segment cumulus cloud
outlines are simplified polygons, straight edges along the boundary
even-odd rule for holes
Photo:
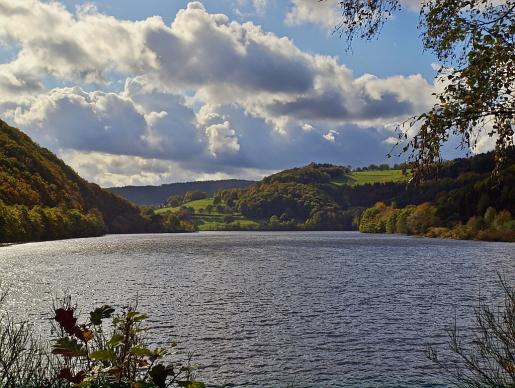
[[[142,22],[131,22],[119,20],[113,17],[98,13],[92,8],[82,8],[74,15],[68,12],[65,7],[56,2],[47,3],[36,0],[1,0],[0,5],[0,40],[20,45],[21,49],[16,59],[10,64],[15,74],[22,69],[32,74],[51,75],[64,79],[70,79],[103,82],[106,71],[115,70],[126,72],[144,71],[155,64],[155,54],[144,43],[144,31],[154,25],[163,24],[160,18],[150,18]]]
[[[78,87],[53,89],[46,94],[35,98],[27,108],[20,107],[10,112],[8,116],[16,124],[28,129],[29,134],[39,142],[53,149],[68,148],[86,151],[98,151],[116,154],[136,155],[146,157],[168,157],[172,155],[178,160],[185,160],[202,151],[199,140],[196,136],[195,116],[191,109],[181,104],[178,98],[169,97],[166,111],[146,111],[125,94],[98,92],[86,92]]]
[[[396,122],[430,107],[434,87],[419,75],[382,78],[366,75],[356,78],[349,69],[335,58],[301,51],[290,39],[269,33],[251,22],[241,23],[229,19],[226,15],[209,13],[200,2],[192,2],[178,13],[170,26],[157,16],[138,21],[122,20],[99,13],[93,6],[84,6],[72,13],[59,3],[34,0],[0,0],[0,43],[19,49],[12,62],[0,64],[0,114],[14,124],[23,128],[40,143],[54,150],[69,150],[63,156],[89,178],[99,182],[154,182],[159,173],[163,182],[182,179],[181,171],[190,171],[193,177],[238,174],[243,171],[270,171],[314,161],[360,164],[383,161],[391,131],[387,124]],[[106,171],[89,164],[84,154],[106,159]],[[143,172],[126,171],[115,172],[118,165],[112,160],[125,161]],[[155,169],[163,163],[175,167],[170,170]],[[266,1],[253,1],[257,8],[266,6]],[[106,179],[110,170],[114,175]],[[293,1],[300,6],[305,2]]]
[[[103,187],[111,187],[131,185],[137,186],[144,185],[158,185],[164,182],[180,182],[214,180],[232,178],[258,180],[277,171],[243,168],[234,168],[224,172],[205,172],[171,160],[153,159],[127,155],[116,155],[98,152],[85,152],[72,149],[59,149],[59,156],[66,160],[70,166],[80,173],[85,179],[96,182]]]
[[[317,24],[322,26],[325,28],[333,29],[338,23],[340,18],[338,0],[315,1],[309,0],[292,0],[292,5],[290,10],[286,16],[286,22],[291,25],[295,25],[307,23]]]
[[[230,123],[227,121],[221,124],[215,124],[210,126],[206,128],[206,134],[208,138],[209,149],[213,156],[225,153],[234,153],[239,151],[240,147],[237,138],[235,130],[230,127]]]
[[[323,138],[332,143],[335,143],[335,135],[337,135],[339,134],[337,130],[332,129],[327,132],[327,133],[323,135]]]

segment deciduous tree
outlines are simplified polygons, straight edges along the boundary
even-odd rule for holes
[[[431,174],[442,157],[440,148],[453,134],[461,138],[463,148],[474,149],[482,135],[496,138],[495,149],[497,169],[502,165],[508,149],[514,146],[515,109],[515,0],[426,0],[421,6],[419,26],[424,47],[435,54],[441,63],[437,76],[442,91],[435,93],[436,102],[432,108],[404,123],[416,130],[414,135],[409,135],[405,125],[399,125],[399,142],[404,152],[409,152],[413,175],[416,180]],[[336,30],[340,35],[345,37],[349,46],[355,38],[372,39],[379,34],[384,23],[401,8],[400,0],[339,0],[342,16]]]

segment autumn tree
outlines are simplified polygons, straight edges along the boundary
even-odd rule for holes
[[[461,138],[463,148],[473,149],[479,139],[485,135],[495,138],[496,171],[502,166],[508,149],[514,146],[515,110],[515,0],[426,0],[421,4],[419,27],[425,49],[435,54],[441,63],[437,78],[441,85],[441,91],[435,93],[436,102],[430,110],[409,120],[405,124],[415,130],[415,136],[408,135],[405,125],[399,125],[399,142],[404,152],[409,152],[414,175],[417,180],[431,173],[441,159],[441,147],[453,134]],[[335,30],[346,39],[349,47],[355,38],[370,40],[379,34],[383,25],[390,17],[401,9],[400,0],[340,0],[341,18]]]

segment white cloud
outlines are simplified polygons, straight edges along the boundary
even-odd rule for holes
[[[307,123],[303,123],[301,129],[307,132],[310,132],[314,130],[314,128],[311,124]]]
[[[383,141],[385,144],[394,145],[398,143],[399,139],[396,137],[395,137],[392,136],[387,138]]]
[[[327,132],[327,133],[323,135],[323,138],[332,143],[335,143],[335,135],[338,135],[339,133],[339,132],[333,129],[332,129]]]
[[[307,23],[317,24],[329,29],[333,29],[338,23],[340,19],[339,6],[339,0],[333,0],[318,1],[308,0],[292,0],[292,5],[290,10],[286,16],[286,22],[291,25],[295,25]]]
[[[259,14],[263,14],[265,11],[268,5],[268,0],[252,0],[252,3],[254,7]]]
[[[27,129],[29,134],[42,144],[53,149],[68,148],[86,151],[98,151],[116,154],[121,154],[158,157],[168,157],[172,156],[178,160],[184,160],[201,151],[200,143],[196,136],[195,116],[193,112],[178,101],[169,100],[167,111],[146,111],[126,95],[114,93],[96,92],[86,92],[77,87],[53,89],[46,94],[33,99],[28,107],[19,107],[9,113],[9,117],[15,124]]]
[[[217,157],[221,154],[228,153],[235,153],[239,151],[240,147],[236,134],[236,131],[230,127],[230,123],[226,121],[221,124],[214,124],[206,128],[205,132],[208,138],[208,147],[213,156]]]
[[[70,149],[63,149],[59,151],[59,156],[65,159],[71,167],[86,179],[96,182],[103,187],[110,187],[132,185],[157,185],[166,182],[181,182],[201,180],[208,180],[227,179],[231,178],[257,180],[277,171],[247,168],[236,168],[228,171],[208,172],[190,168],[173,160],[146,158],[129,155],[116,155],[98,152],[87,152]]]
[[[370,75],[355,78],[350,70],[335,58],[303,52],[289,39],[266,32],[254,24],[231,21],[226,15],[208,13],[201,3],[193,2],[179,12],[169,27],[159,16],[137,21],[120,20],[100,13],[93,7],[82,7],[74,15],[58,3],[33,0],[0,0],[0,42],[20,49],[15,59],[0,66],[0,115],[26,130],[38,141],[53,150],[66,149],[65,157],[78,163],[77,155],[98,155],[106,160],[107,168],[115,169],[116,155],[123,155],[141,174],[116,174],[106,179],[108,173],[97,166],[98,171],[81,159],[81,169],[98,182],[133,179],[142,182],[153,182],[160,173],[162,181],[183,179],[178,170],[159,172],[146,160],[160,160],[195,174],[229,174],[244,171],[270,171],[316,160],[349,164],[366,164],[383,160],[387,150],[383,141],[392,135],[386,124],[398,121],[427,108],[432,102],[433,87],[419,75],[380,78]],[[112,91],[112,80],[125,82],[123,90]],[[266,6],[266,1],[255,2],[256,7]],[[64,84],[78,87],[54,86]],[[299,6],[306,2],[296,1]]]
[[[104,82],[105,71],[114,70],[125,72],[134,72],[143,71],[155,65],[155,55],[144,43],[144,30],[163,23],[160,18],[149,18],[142,22],[121,21],[113,17],[98,13],[91,9],[81,8],[77,14],[73,15],[57,2],[46,3],[36,0],[0,0],[0,40],[22,46],[17,57],[10,65],[15,73],[23,69],[24,73],[38,74],[42,76],[50,75],[63,79],[82,80],[86,82]]]
[[[268,6],[268,0],[236,0],[236,13],[242,16],[247,12],[243,11],[250,6],[252,7],[254,12],[259,15],[263,15],[265,12]]]
[[[340,0],[291,0],[291,7],[285,18],[285,22],[290,25],[313,24],[318,25],[330,31],[335,29],[341,22],[341,17]],[[422,4],[422,0],[399,0],[401,7],[413,12],[419,12],[420,8]]]

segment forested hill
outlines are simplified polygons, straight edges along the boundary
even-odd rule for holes
[[[105,233],[126,233],[162,231],[161,219],[148,214],[143,214],[139,208],[128,201],[83,179],[61,160],[48,150],[37,145],[25,134],[0,120],[0,242],[33,241],[77,237],[95,236]]]
[[[225,207],[225,213],[239,214],[243,217],[258,222],[261,229],[353,230],[380,233],[401,233],[456,238],[513,241],[515,237],[515,154],[512,149],[497,177],[493,177],[491,173],[495,166],[494,155],[490,153],[444,162],[439,166],[437,179],[428,180],[418,185],[406,183],[410,176],[401,176],[399,170],[369,171],[351,171],[345,167],[326,164],[311,164],[303,167],[283,171],[265,178],[260,182],[242,190],[228,190],[214,194],[213,204]],[[238,228],[237,221],[228,227]]]
[[[121,196],[139,205],[162,205],[171,196],[177,195],[182,196],[188,192],[199,191],[204,192],[211,196],[218,191],[236,188],[245,188],[257,182],[246,180],[229,179],[227,180],[201,181],[194,182],[174,183],[157,186],[129,186],[106,188],[111,192]]]

